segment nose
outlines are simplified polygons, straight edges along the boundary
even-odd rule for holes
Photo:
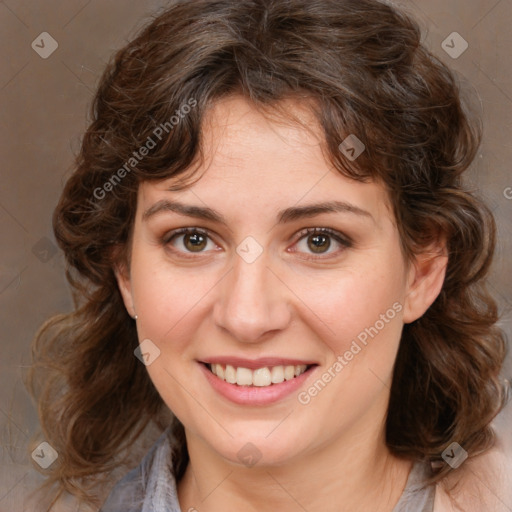
[[[268,262],[263,254],[255,261],[250,264],[235,254],[234,267],[220,284],[214,307],[214,320],[217,326],[231,334],[238,342],[258,342],[267,334],[285,329],[289,325],[291,318],[291,305],[287,292],[287,288],[268,266]]]

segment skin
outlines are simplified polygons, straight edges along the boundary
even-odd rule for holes
[[[371,510],[375,512],[390,512],[402,493],[412,463],[392,456],[384,443],[384,428],[393,366],[403,325],[420,317],[436,298],[442,286],[447,260],[441,243],[407,264],[403,259],[398,232],[383,184],[357,182],[341,176],[326,160],[320,148],[321,131],[309,111],[290,100],[283,104],[308,126],[264,116],[243,98],[234,96],[215,103],[202,128],[206,158],[200,169],[201,179],[185,191],[168,191],[174,180],[140,184],[129,266],[119,265],[116,272],[127,310],[137,317],[139,340],[151,339],[162,353],[147,369],[162,398],[185,426],[191,462],[177,488],[182,511],[193,507],[201,512],[233,510],[334,511]],[[208,384],[196,361],[223,354],[252,359],[265,356],[298,358],[318,362],[318,367],[299,391],[307,390],[350,346],[352,341],[398,301],[402,310],[306,405],[299,404],[296,392],[274,404],[262,406],[235,405],[221,396]],[[360,215],[350,212],[323,213],[285,223],[276,222],[279,210],[327,201],[344,201],[368,213]],[[143,213],[162,199],[211,208],[223,216],[227,224],[192,217],[164,210],[144,220]],[[314,253],[303,228],[329,228],[352,241],[348,247],[331,238],[326,253]],[[191,252],[186,236],[162,237],[181,227],[197,227],[212,233],[201,252]],[[253,263],[246,263],[235,250],[248,235],[254,238],[264,251]],[[245,467],[236,455],[247,442],[255,445],[262,457],[254,467]]]

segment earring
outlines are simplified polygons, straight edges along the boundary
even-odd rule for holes
[[[134,320],[136,320],[138,319],[138,315],[134,315],[133,319],[134,317]]]

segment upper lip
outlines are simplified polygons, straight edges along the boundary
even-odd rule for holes
[[[247,359],[238,357],[226,356],[217,356],[215,357],[209,357],[200,361],[207,364],[215,364],[230,365],[234,367],[241,367],[250,369],[254,369],[277,366],[315,365],[318,363],[311,361],[296,359],[276,357],[265,357],[254,359]]]

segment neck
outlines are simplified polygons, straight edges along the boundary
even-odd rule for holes
[[[301,509],[313,512],[331,510],[346,512],[357,510],[371,510],[375,512],[391,512],[402,494],[412,465],[410,461],[399,459],[391,454],[384,443],[384,433],[383,428],[379,435],[369,436],[362,434],[342,438],[299,456],[279,466],[256,466],[248,468],[227,460],[214,451],[199,438],[187,431],[187,445],[189,450],[190,462],[183,478],[178,484],[178,493],[182,511],[199,510],[203,512],[214,512],[237,509],[246,511],[275,510],[294,512]]]

